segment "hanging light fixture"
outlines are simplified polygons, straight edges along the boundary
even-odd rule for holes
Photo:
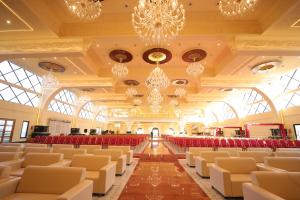
[[[179,104],[178,100],[174,99],[171,99],[169,103],[171,106],[175,107],[179,105]]]
[[[140,106],[142,104],[142,100],[138,98],[134,99],[133,102],[134,106]]]
[[[82,20],[91,21],[95,20],[96,19],[100,16],[101,12],[102,5],[101,1],[104,1],[102,0],[64,0],[64,1],[67,6],[67,7],[72,14]]]
[[[132,97],[136,95],[138,94],[136,93],[138,93],[136,89],[132,87],[131,87],[127,89],[125,93],[126,93],[127,96],[131,98]]]
[[[152,112],[156,113],[160,112],[160,111],[162,107],[161,105],[150,105],[150,108]]]
[[[185,96],[186,94],[186,90],[184,88],[178,87],[180,88],[176,88],[174,92],[175,95],[181,98]]]
[[[177,35],[183,28],[185,20],[185,11],[182,4],[179,5],[178,0],[139,0],[138,6],[134,7],[134,11],[132,15],[132,22],[134,29],[139,36],[148,44],[153,45],[159,45],[163,41],[168,40]]]
[[[150,74],[146,80],[145,85],[150,89],[158,89],[158,90],[166,88],[169,86],[170,82],[167,76],[161,68],[157,65],[153,71]]]
[[[147,98],[149,104],[153,105],[157,105],[161,104],[161,103],[163,100],[163,98],[159,90],[158,89],[154,89],[152,90],[151,90],[148,97]]]
[[[115,61],[116,62],[112,68],[112,71],[113,75],[119,77],[117,78],[122,78],[126,76],[128,73],[128,69],[125,63],[131,62],[130,61],[134,58],[133,57],[128,51],[119,49],[115,49],[117,50],[112,50],[109,55],[111,59]]]
[[[59,86],[59,82],[56,78],[52,73],[52,71],[49,71],[47,74],[42,76],[42,81],[41,85],[42,87],[42,91],[51,90],[57,88]]]
[[[258,1],[259,0],[219,0],[218,5],[218,7],[220,11],[223,15],[229,16],[233,16],[242,15],[246,13],[250,10],[254,8]]]
[[[189,63],[186,70],[187,74],[195,77],[203,73],[204,69],[204,66],[199,62],[192,62],[194,63]]]

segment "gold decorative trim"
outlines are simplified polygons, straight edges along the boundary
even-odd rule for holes
[[[0,32],[15,32],[30,31],[34,31],[33,27],[28,23],[20,16],[11,8],[1,0],[0,0],[0,4],[1,3],[13,14],[26,26],[29,28],[27,29],[17,29],[7,30],[1,31],[0,29]]]
[[[300,22],[300,18],[290,26],[293,28],[300,28]],[[297,25],[298,23],[299,25]]]

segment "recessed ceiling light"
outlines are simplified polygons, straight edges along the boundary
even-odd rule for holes
[[[101,46],[98,44],[95,46],[98,48]]]
[[[221,46],[221,43],[219,42],[218,41],[217,46]]]
[[[276,68],[282,64],[281,61],[268,61],[270,62],[266,62],[259,64],[258,64],[251,69],[251,70],[254,74],[259,73],[266,73]]]
[[[23,56],[22,60],[26,60],[25,56],[24,58]]]
[[[110,61],[108,64],[109,65],[111,65]]]
[[[7,25],[8,24],[11,24],[11,21],[10,20],[6,20]]]
[[[58,57],[54,57],[54,60],[58,59],[56,58]]]

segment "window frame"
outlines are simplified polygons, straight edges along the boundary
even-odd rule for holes
[[[21,129],[20,134],[20,138],[27,138],[28,134],[29,127],[30,123],[31,122],[27,120],[23,120]],[[22,137],[22,133],[24,125],[24,123],[26,123],[27,121],[27,124],[26,133],[24,137]]]

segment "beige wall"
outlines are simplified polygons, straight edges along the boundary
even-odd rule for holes
[[[38,112],[38,110],[34,108],[31,107],[18,104],[6,102],[4,101],[0,101],[0,118],[15,119],[15,124],[13,134],[12,141],[22,141],[27,139],[22,139],[20,138],[20,134],[22,126],[23,121],[29,121],[29,125],[28,136],[31,132],[30,127],[34,125],[36,120],[36,116]]]

